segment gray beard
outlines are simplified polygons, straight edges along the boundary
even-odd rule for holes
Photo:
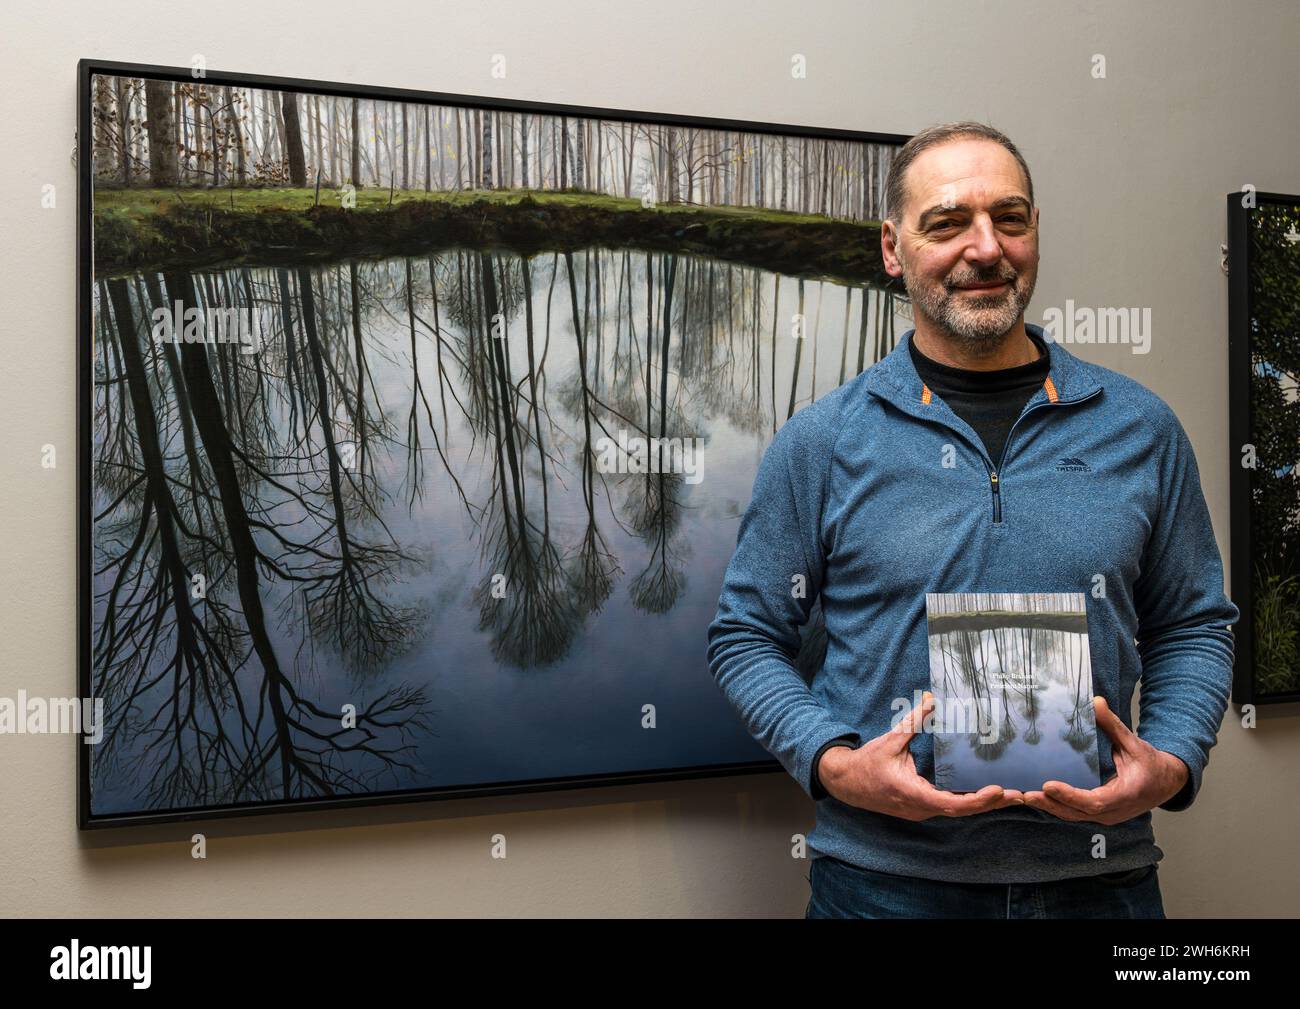
[[[911,301],[917,306],[969,354],[980,355],[993,352],[1019,320],[1032,297],[1034,285],[1024,286],[1021,275],[1015,278],[1009,291],[989,296],[966,297],[948,289],[945,284],[935,289],[914,283],[900,254],[904,285]],[[983,280],[1008,279],[999,276],[977,278]]]

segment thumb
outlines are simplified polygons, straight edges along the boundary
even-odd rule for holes
[[[1110,708],[1107,700],[1101,694],[1093,697],[1095,718],[1099,728],[1103,729],[1111,740],[1113,749],[1124,750],[1128,748],[1129,740],[1133,734],[1114,711]]]
[[[935,702],[934,695],[929,691],[924,691],[922,697],[921,702],[910,710],[897,724],[892,731],[896,737],[896,749],[900,751],[906,748],[915,734],[923,729],[925,718],[934,710]]]

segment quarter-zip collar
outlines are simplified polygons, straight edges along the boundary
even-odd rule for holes
[[[1103,387],[1098,378],[1099,370],[1064,350],[1060,345],[1047,339],[1041,327],[1026,323],[1026,328],[1042,338],[1050,357],[1048,373],[1042,385],[1026,403],[1009,429],[1000,460],[991,459],[982,440],[969,424],[956,415],[942,399],[934,396],[916,370],[908,345],[915,329],[906,331],[893,350],[867,372],[866,385],[869,392],[886,400],[914,417],[933,423],[938,423],[958,432],[971,443],[983,461],[988,472],[994,529],[1004,528],[1001,489],[1001,471],[1006,464],[1016,427],[1027,414],[1045,405],[1062,406],[1080,402],[1098,394]]]
[[[912,415],[922,419],[937,419],[940,411],[950,413],[927,389],[912,360],[908,344],[915,332],[914,328],[906,331],[888,354],[867,371],[866,387],[869,392],[886,400]],[[1041,327],[1026,322],[1026,328],[1042,338],[1047,348],[1050,360],[1048,375],[1043,384],[1025,404],[1021,414],[1042,402],[1073,402],[1090,397],[1103,387],[1096,369],[1064,349],[1060,344],[1048,338]]]

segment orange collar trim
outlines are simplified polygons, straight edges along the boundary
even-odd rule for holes
[[[1045,378],[1044,385],[1048,398],[1050,402],[1055,402],[1059,399],[1059,395],[1053,382],[1050,375]],[[927,384],[923,382],[921,400],[922,404],[929,404],[932,400],[932,393]]]

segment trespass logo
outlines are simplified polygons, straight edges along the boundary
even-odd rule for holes
[[[74,938],[68,946],[56,946],[51,949],[50,977],[55,980],[130,980],[134,989],[149,989],[151,981],[151,946],[83,946]]]

